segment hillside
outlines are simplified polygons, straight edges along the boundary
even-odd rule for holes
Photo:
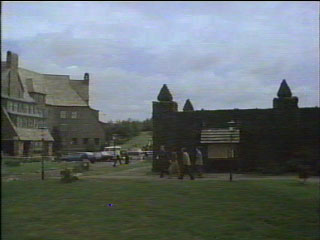
[[[140,148],[141,148],[146,145],[150,142],[151,145],[152,143],[152,131],[144,131],[146,132],[141,132],[138,136],[134,137],[125,143],[121,145],[120,145],[123,149]]]

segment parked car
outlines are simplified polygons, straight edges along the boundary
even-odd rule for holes
[[[78,153],[73,153],[66,155],[65,155],[61,157],[60,158],[61,161],[83,161],[88,160],[92,163],[96,162],[94,154],[91,152],[76,152]]]
[[[153,156],[153,151],[145,151],[145,155],[148,156]]]
[[[135,160],[143,160],[145,155],[143,151],[128,151],[128,156],[129,154],[130,159]]]
[[[94,152],[93,155],[94,153],[95,161],[103,161],[104,160],[103,157],[104,157],[101,152]]]

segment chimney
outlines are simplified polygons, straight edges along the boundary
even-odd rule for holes
[[[85,81],[89,81],[89,73],[85,73],[84,75],[84,79]]]
[[[18,67],[18,55],[10,51],[8,51],[7,54],[7,62],[6,64],[8,68],[13,69],[17,69]]]

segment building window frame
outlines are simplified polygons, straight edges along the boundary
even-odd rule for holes
[[[13,106],[12,110],[15,112],[18,112],[18,103],[17,102],[13,102]]]
[[[94,138],[94,141],[95,145],[100,145],[100,138]]]
[[[7,108],[10,112],[12,110],[13,106],[11,101],[7,101]]]
[[[32,118],[28,118],[28,128],[34,128],[34,120]]]
[[[60,111],[60,118],[62,119],[66,119],[67,117],[67,111]]]
[[[71,118],[73,119],[77,119],[78,117],[78,113],[76,110],[75,112],[71,112]]]
[[[71,144],[73,145],[77,145],[78,143],[78,139],[76,138],[72,138],[71,141],[72,139]]]
[[[89,143],[89,138],[83,138],[83,144],[85,145]]]

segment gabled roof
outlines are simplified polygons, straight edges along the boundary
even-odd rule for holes
[[[201,132],[201,138],[200,142],[205,144],[210,143],[239,143],[240,141],[240,131],[239,129],[235,129],[231,130],[228,128],[215,128],[211,129],[203,129]]]
[[[15,130],[17,134],[19,140],[39,141],[40,141],[43,139],[45,141],[54,141],[54,140],[49,131],[47,130],[49,129],[43,130],[39,129],[35,129],[23,128],[15,127]]]
[[[28,91],[46,94],[46,104],[50,105],[61,106],[89,106],[79,95],[72,87],[70,84],[70,79],[68,75],[62,75],[44,74],[36,73],[36,72],[21,68],[19,68],[19,75],[23,82],[25,82],[28,89]]]
[[[1,96],[4,97],[12,99],[14,99],[14,97],[8,96],[4,86],[7,85],[4,83],[7,83],[8,85],[9,79],[9,73],[10,75],[12,71],[17,71],[14,69],[7,68],[7,64],[5,62],[1,62],[1,86],[3,87],[1,90]],[[23,97],[16,100],[30,102],[34,102],[34,100],[29,94],[27,90],[27,82],[22,79],[21,78],[19,74],[18,77],[19,84],[23,85],[21,86],[23,90]],[[8,90],[8,86],[6,86],[7,91]]]

